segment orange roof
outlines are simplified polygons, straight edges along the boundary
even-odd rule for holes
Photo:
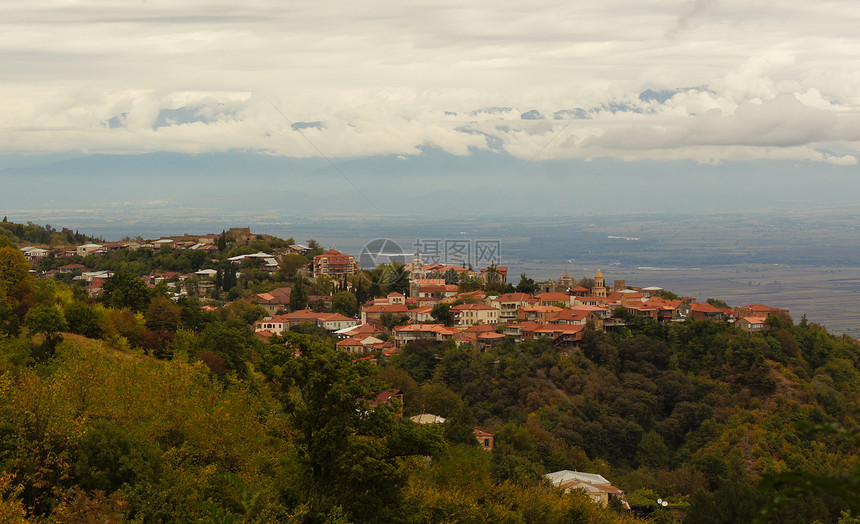
[[[523,311],[530,312],[549,313],[562,311],[561,307],[549,305],[545,306],[534,305],[532,306],[527,306],[523,308]]]
[[[742,318],[738,320],[744,320],[751,324],[763,324],[767,321],[767,317],[753,316],[747,316]]]
[[[424,306],[422,307],[414,308],[410,310],[409,311],[415,314],[430,314],[435,306]]]
[[[362,309],[366,313],[404,313],[408,311],[408,307],[404,304],[379,304],[371,306]]]
[[[579,325],[553,324],[544,324],[532,330],[537,333],[576,333],[584,330],[585,326]]]
[[[566,302],[570,302],[570,296],[565,293],[557,292],[544,292],[535,296],[542,301]]]
[[[524,321],[517,323],[508,325],[507,328],[532,329],[540,325],[536,322],[532,321]]]
[[[571,311],[581,311],[585,312],[604,311],[608,311],[608,308],[602,306],[580,305],[576,305],[571,308]]]
[[[575,310],[571,309],[566,309],[561,311],[551,319],[554,320],[574,320],[579,321],[587,317],[589,313],[588,311]]]
[[[453,292],[457,290],[458,286],[454,285],[436,284],[429,284],[427,285],[423,285],[419,287],[419,292],[424,293],[442,293]]]
[[[464,330],[464,331],[469,332],[476,332],[480,333],[492,331],[495,331],[495,327],[488,324],[476,324]]]
[[[449,309],[452,311],[479,310],[498,310],[496,308],[482,304],[460,304]]]
[[[532,297],[526,293],[507,293],[498,296],[494,301],[503,302],[528,302]]]
[[[382,332],[380,330],[368,324],[361,324],[348,329],[348,331],[341,332],[344,334],[355,335],[361,334],[380,333]]]
[[[494,332],[488,332],[480,333],[478,336],[479,339],[498,339],[505,338],[504,334],[499,333],[492,331]]]
[[[705,313],[726,313],[732,311],[721,308],[716,307],[706,302],[698,302],[691,305],[691,310],[696,312]]]

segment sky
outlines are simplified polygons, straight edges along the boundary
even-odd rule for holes
[[[501,153],[528,162],[556,160],[639,162],[688,162],[713,166],[734,162],[799,162],[831,165],[856,171],[860,138],[860,3],[849,1],[603,1],[434,1],[364,2],[177,0],[6,0],[0,3],[0,98],[0,155],[191,153],[248,152],[300,158],[350,159],[383,155],[419,156],[429,149],[460,157],[482,151]]]

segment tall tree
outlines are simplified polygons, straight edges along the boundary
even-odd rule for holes
[[[347,291],[340,291],[333,296],[331,310],[334,312],[343,314],[344,316],[353,317],[358,313],[358,302],[355,295],[351,292]]]
[[[19,250],[13,247],[4,247],[0,249],[0,296],[4,296],[13,292],[28,276],[30,267],[23,253]]]
[[[142,278],[125,269],[121,269],[112,276],[106,279],[102,289],[103,293],[102,298],[105,304],[115,308],[128,308],[136,312],[141,312],[148,306],[152,294]]]
[[[430,455],[441,445],[435,432],[394,417],[398,407],[391,404],[373,405],[370,401],[385,386],[370,379],[374,372],[374,368],[365,362],[353,363],[349,355],[323,343],[311,342],[307,336],[289,333],[291,346],[300,349],[300,356],[287,362],[286,376],[290,377],[294,402],[285,407],[298,434],[296,441],[300,468],[299,486],[304,490],[311,512],[310,519],[315,522],[339,506],[345,511],[348,519],[369,522],[388,522],[402,517],[402,496],[406,478],[404,471],[398,464],[398,458],[410,455]]]
[[[305,309],[308,303],[308,292],[306,283],[304,277],[298,273],[293,276],[292,284],[292,288],[290,296],[290,307],[291,311],[295,311]]]
[[[454,320],[454,316],[450,309],[451,308],[450,304],[442,303],[438,303],[432,308],[431,312],[431,316],[439,323],[449,326],[453,325]]]
[[[522,273],[520,281],[516,287],[516,291],[521,293],[534,294],[536,288],[535,281],[532,279],[527,277],[526,273]]]

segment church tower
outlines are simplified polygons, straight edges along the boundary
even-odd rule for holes
[[[605,287],[604,278],[599,268],[598,268],[594,278],[595,283],[592,289],[592,295],[598,297],[606,297],[607,291]]]

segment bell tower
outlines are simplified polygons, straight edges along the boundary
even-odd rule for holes
[[[598,297],[606,297],[607,294],[603,275],[599,268],[598,268],[594,278],[595,283],[592,289],[592,295]]]

